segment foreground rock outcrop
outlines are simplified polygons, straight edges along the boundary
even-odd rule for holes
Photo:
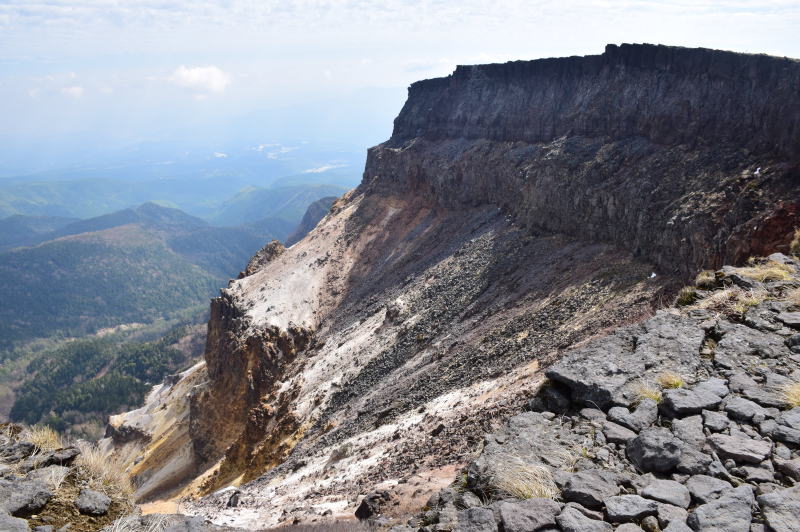
[[[17,424],[0,424],[0,530],[10,532],[26,532],[32,529],[38,532],[94,531],[133,511],[134,505],[125,474],[115,468],[96,448],[85,442],[71,444],[61,441],[57,434],[46,428],[23,428]]]
[[[567,410],[582,396],[608,420],[614,445],[643,436],[629,451],[638,463],[655,463],[654,475],[672,471],[687,455],[703,462],[704,450],[684,451],[674,430],[700,445],[697,422],[707,410],[711,423],[723,424],[718,382],[672,394],[660,406],[643,401],[637,411],[627,411],[634,385],[626,375],[644,376],[673,354],[677,371],[700,376],[707,364],[698,356],[711,340],[719,341],[716,361],[740,354],[724,338],[757,341],[749,326],[731,321],[715,340],[691,316],[663,313],[640,325],[700,268],[742,264],[749,256],[788,250],[798,218],[800,121],[800,63],[788,59],[646,45],[621,46],[595,56],[457,68],[453,76],[413,84],[390,140],[370,150],[361,186],[337,200],[313,231],[291,247],[267,246],[212,304],[205,362],[155,390],[142,410],[115,418],[116,432],[140,437],[107,441],[108,448],[129,460],[141,500],[184,497],[182,510],[210,517],[219,525],[256,527],[351,518],[367,494],[373,494],[364,512],[397,518],[417,509],[481,451],[484,435],[523,410],[537,392],[548,367],[552,384],[540,396],[550,411]],[[651,516],[652,500],[608,477],[605,488],[587,498],[612,509],[613,520],[632,521]],[[580,417],[570,433],[559,432],[546,414],[524,414],[518,431],[540,434],[521,448],[553,452],[549,466],[560,469],[571,456],[549,447],[548,430],[571,445],[584,439]],[[577,530],[596,515],[546,502],[527,513],[557,516]],[[476,507],[465,513],[476,526],[495,526],[494,509]],[[715,438],[714,453],[741,460],[725,438]],[[580,360],[566,367],[557,360],[577,345]],[[616,347],[596,350],[595,337],[604,337]],[[657,446],[671,449],[669,456],[652,456]],[[739,451],[761,456],[763,445]],[[555,480],[543,493],[564,490]],[[625,452],[621,470],[632,471]],[[660,419],[680,420],[669,428]],[[608,449],[608,460],[622,459]]]
[[[505,427],[485,437],[482,455],[468,466],[458,482],[429,499],[428,510],[392,531],[555,530],[739,531],[764,530],[787,532],[800,529],[800,324],[794,320],[800,310],[800,260],[776,255],[744,271],[754,276],[774,268],[781,279],[763,283],[749,279],[753,286],[743,305],[732,279],[720,270],[717,287],[705,291],[689,307],[663,310],[641,324],[623,328],[569,352],[545,372],[550,381],[530,403],[531,410],[511,418]],[[366,517],[380,523],[380,509]]]

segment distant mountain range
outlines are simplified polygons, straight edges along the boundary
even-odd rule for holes
[[[0,352],[20,342],[56,335],[79,336],[91,333],[100,328],[133,322],[147,323],[202,304],[242,268],[252,254],[272,238],[284,240],[294,225],[280,218],[236,227],[213,227],[203,220],[175,209],[148,203],[139,207],[85,220],[16,216],[0,221],[5,241],[24,242],[30,246],[0,251],[0,288],[7,303],[0,308]]]

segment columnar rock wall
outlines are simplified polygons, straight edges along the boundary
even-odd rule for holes
[[[666,271],[688,276],[699,268],[740,262],[750,256],[785,251],[793,228],[799,224],[798,187],[800,177],[800,61],[709,50],[645,45],[609,46],[603,55],[460,67],[449,77],[419,82],[410,87],[408,101],[396,120],[392,139],[370,151],[362,187],[378,191],[410,190],[425,194],[448,206],[497,204],[527,226],[575,235],[583,239],[611,241],[655,262]]]

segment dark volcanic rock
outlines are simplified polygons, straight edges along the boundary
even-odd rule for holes
[[[619,493],[620,489],[616,482],[613,474],[600,470],[587,470],[570,475],[562,491],[562,496],[565,501],[572,501],[591,509],[599,509],[602,505],[604,500]]]
[[[712,160],[732,169],[749,159],[744,153],[761,153],[759,160],[793,160],[800,150],[800,99],[794,89],[800,78],[800,65],[794,60],[707,50],[645,45],[608,45],[604,55],[460,67],[449,77],[417,82],[410,87],[408,100],[397,119],[391,140],[369,152],[364,183],[377,179],[388,190],[402,190],[423,185],[439,201],[448,205],[469,205],[482,200],[502,205],[526,225],[616,242],[656,261],[665,270],[690,274],[709,263],[709,250],[716,250],[712,262],[736,264],[753,255],[767,255],[778,238],[785,239],[796,223],[796,206],[773,215],[753,205],[731,204],[724,219],[707,217],[696,209],[719,187],[724,170],[712,170],[701,177]],[[762,216],[771,221],[763,225],[734,223]],[[780,181],[793,179],[791,169],[777,171]],[[486,187],[486,175],[494,176],[491,186]],[[674,203],[676,195],[686,199]]]
[[[670,361],[672,370],[688,374],[695,373],[699,364],[697,353],[705,335],[694,321],[684,317],[660,311],[656,316],[639,326],[619,329],[609,336],[591,342],[586,346],[572,351],[552,366],[545,372],[548,378],[566,385],[571,391],[573,399],[587,406],[606,408],[615,405],[627,405],[631,401],[625,397],[627,393],[633,394],[633,389],[638,382],[650,375],[654,376],[665,369],[665,363]],[[662,354],[666,352],[671,353],[668,361]],[[642,411],[642,418],[652,418],[648,411],[646,417]]]
[[[538,530],[556,525],[556,516],[560,514],[562,505],[550,499],[534,498],[516,502],[504,502],[498,505],[501,526],[504,532],[525,532]]]
[[[755,440],[750,438],[730,436],[722,434],[714,434],[708,438],[709,444],[719,453],[721,457],[734,459],[738,462],[752,463],[757,464],[764,460],[768,455],[772,447],[769,441]]]
[[[390,494],[386,491],[370,493],[364,497],[355,512],[355,516],[360,520],[364,520],[376,518],[381,514],[383,505],[390,499]]]
[[[103,515],[107,513],[111,503],[111,499],[104,494],[88,489],[82,489],[75,501],[75,505],[81,513],[97,516]]]
[[[695,532],[729,532],[748,531],[752,520],[751,510],[754,500],[752,488],[745,485],[731,491],[715,500],[697,507],[694,511],[689,514],[687,523]]]
[[[775,491],[758,497],[758,502],[767,523],[774,532],[796,532],[800,531],[800,485],[793,488]]]
[[[0,512],[0,529],[4,532],[29,532],[30,530],[28,523],[26,520],[14,517],[1,511]]]
[[[663,412],[670,417],[680,417],[698,414],[703,410],[711,410],[716,408],[721,402],[721,398],[717,395],[711,392],[704,390],[694,390],[683,388],[666,390],[663,395],[663,400],[660,407]]]
[[[655,501],[646,499],[637,495],[621,495],[607,498],[604,502],[609,520],[616,523],[637,521],[649,515],[656,515],[658,507]]]
[[[659,472],[670,472],[679,464],[682,452],[682,446],[669,430],[664,428],[650,428],[643,431],[626,445],[626,451],[629,458],[638,468],[644,471]]]
[[[14,481],[0,480],[0,508],[4,508],[10,514],[16,516],[26,516],[35,513],[45,506],[52,497],[52,493],[43,482],[32,480],[18,480]]]
[[[485,508],[471,508],[458,513],[458,530],[465,532],[497,532],[497,527],[492,510]]]
[[[557,523],[564,532],[610,532],[614,529],[610,524],[602,521],[589,518],[575,508],[566,508],[557,518]]]

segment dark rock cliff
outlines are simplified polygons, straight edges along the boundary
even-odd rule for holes
[[[496,204],[526,225],[619,244],[656,262],[662,268],[687,276],[699,268],[738,262],[750,256],[784,249],[797,222],[800,181],[800,61],[703,49],[689,49],[648,45],[609,45],[603,55],[460,67],[449,77],[418,82],[410,87],[408,101],[397,118],[392,139],[370,151],[362,188],[395,192],[402,190],[424,191],[446,206]],[[769,235],[758,229],[769,225]]]

